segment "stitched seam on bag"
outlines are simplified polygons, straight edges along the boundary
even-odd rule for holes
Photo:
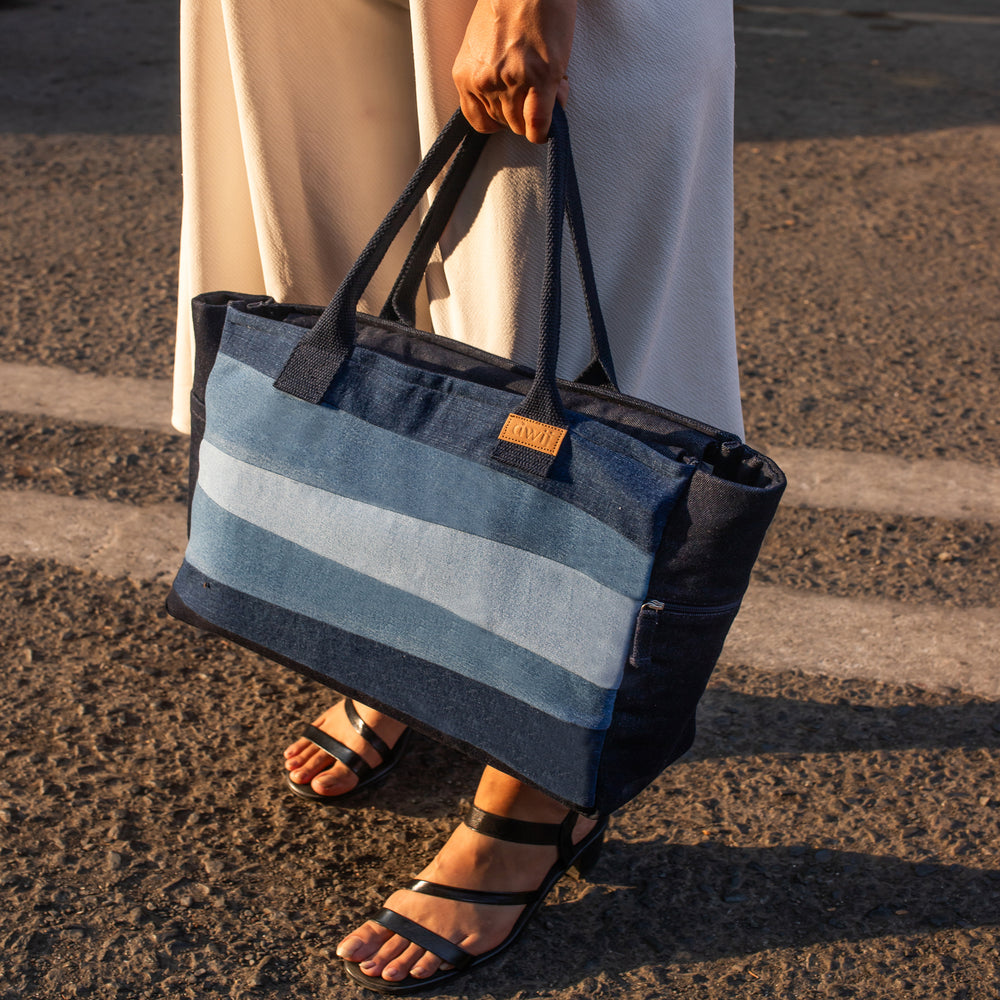
[[[445,397],[455,396],[466,400],[480,409],[495,415],[496,410],[510,409],[512,404],[524,400],[520,394],[492,386],[484,386],[456,375],[434,371],[427,371],[381,355],[371,349],[361,348],[364,353],[359,356],[357,352],[351,357],[351,362],[363,367],[377,378],[389,380],[402,385],[418,387]],[[448,380],[453,384],[455,391],[448,392],[420,381],[405,377],[395,372],[386,370],[381,366],[385,363],[405,367],[431,377]],[[505,402],[486,403],[477,397],[473,387],[501,395],[510,400]]]
[[[445,398],[456,398],[480,411],[484,411],[489,414],[494,422],[497,416],[496,412],[492,407],[464,394],[447,392],[433,387],[420,385],[419,388]],[[581,501],[588,501],[600,503],[606,499],[602,491],[578,480],[574,485],[576,492],[576,497]],[[413,387],[414,383],[401,378],[392,373],[385,372],[371,365],[369,371],[373,381],[383,381]],[[583,440],[576,436],[573,441],[580,446],[588,448],[593,452],[600,450],[628,459],[633,457],[616,450],[602,447],[588,438]],[[431,442],[420,440],[424,445],[453,454],[462,455],[461,449],[449,450]],[[563,502],[570,503],[595,520],[604,524],[608,523],[564,497],[559,497]],[[488,462],[479,461],[472,458],[466,459],[477,464],[489,466]],[[632,542],[640,551],[645,551],[645,547]],[[553,492],[545,489],[541,484],[535,488],[541,489],[545,492]],[[390,428],[381,428],[393,433],[400,433]],[[366,421],[361,417],[351,414],[355,419]],[[656,551],[654,546],[650,551]]]
[[[350,362],[364,367],[369,378],[376,382],[382,381],[388,384],[409,387],[416,387],[423,391],[431,393],[443,398],[455,399],[472,409],[488,415],[492,423],[498,418],[497,405],[483,402],[467,391],[451,392],[410,379],[391,371],[387,371],[380,365],[381,361],[388,360],[394,364],[403,366],[404,363],[387,359],[368,348],[362,348],[363,354],[355,353]],[[594,441],[589,435],[575,434],[574,439],[575,446],[588,448],[592,454],[604,452],[635,462],[656,473],[661,473],[660,469],[650,465],[630,454]],[[604,494],[600,490],[578,481],[575,485],[578,504],[563,497],[559,498],[565,502],[570,503],[584,514],[603,524],[608,522],[584,509],[580,504],[588,501],[600,503],[605,500]],[[413,439],[426,446],[453,454],[461,455],[461,449],[451,450],[426,440]],[[455,386],[463,388],[463,380],[449,375],[437,373],[428,373],[447,379]],[[231,358],[235,363],[252,369],[269,378],[270,374],[262,372],[238,358]],[[485,387],[518,401],[523,398],[517,394]],[[645,552],[646,548],[619,532],[624,537],[639,550]],[[367,423],[372,422],[349,411],[345,411],[354,419]],[[574,426],[570,429],[575,431],[577,422],[585,423],[594,419],[583,416],[580,421],[574,421]],[[384,427],[380,424],[373,424],[390,433],[400,433],[389,427]],[[247,323],[245,328],[254,332],[261,332]],[[490,464],[470,458],[468,460],[480,465]],[[662,456],[665,462],[676,462],[667,456]],[[678,497],[674,494],[672,506],[677,502]],[[649,551],[654,553],[658,540]],[[475,414],[470,419],[478,419]],[[551,492],[539,486],[545,492]],[[410,435],[399,435],[405,437]]]
[[[368,347],[359,344],[360,351],[353,352],[351,362],[363,367],[377,378],[390,379],[398,384],[418,387],[445,397],[459,397],[495,417],[492,407],[496,405],[499,409],[511,405],[507,403],[483,403],[465,385],[474,386],[509,397],[513,403],[523,401],[522,395],[498,387],[481,385],[444,372],[434,371],[425,371],[417,366],[408,366],[406,362],[385,356]],[[579,424],[574,424],[573,428],[577,442],[584,435],[588,446],[632,460],[655,472],[660,472],[658,467],[635,455],[601,442],[596,442],[582,425],[590,423],[601,423],[598,419],[587,414],[573,414],[582,418]],[[426,375],[450,380],[455,388],[448,392],[385,370],[381,366],[381,362],[403,366]],[[229,321],[257,334],[261,332],[259,326],[241,321],[245,315],[237,312]],[[622,432],[618,432],[669,462],[677,462],[677,460],[656,450],[649,445]],[[645,402],[622,394],[607,394],[614,401],[621,400],[629,404]],[[282,320],[260,317],[255,318],[266,319],[270,324],[284,325]],[[752,490],[760,490],[762,487],[747,487]],[[666,414],[677,416],[669,411],[662,411]],[[267,376],[271,373],[261,372]],[[488,357],[494,357],[483,352]]]
[[[495,419],[497,415],[492,404],[483,402],[463,389],[463,380],[456,376],[439,373],[427,373],[449,379],[459,387],[460,391],[451,392],[403,377],[393,372],[384,371],[378,364],[384,358],[375,352],[370,352],[374,357],[353,357],[352,362],[364,366],[372,378],[407,386],[414,386],[445,398],[456,397],[463,399],[481,411],[488,413]],[[573,434],[575,442],[593,450],[612,454],[637,463],[655,473],[663,473],[661,467],[622,449],[616,448],[605,442],[594,441],[583,425],[590,423],[600,423],[595,418],[570,412],[576,418],[569,429]],[[681,467],[685,465],[667,455],[663,455],[644,443],[619,432],[659,457],[661,461],[671,463]],[[524,399],[519,394],[496,390],[491,387],[484,387],[496,391],[501,392],[517,401]],[[511,443],[524,444],[519,439]],[[547,426],[536,421],[541,426]]]
[[[602,491],[578,480],[575,484],[577,503],[560,496],[560,501],[569,503],[585,515],[615,531],[639,551],[647,552],[647,549],[603,519],[586,510],[581,504],[589,502],[601,503],[606,499]],[[492,406],[464,393],[453,393],[420,384],[418,388],[444,398],[454,399],[471,409],[488,414],[493,423],[498,414]],[[390,384],[411,387],[414,383],[391,372],[387,372],[376,366],[380,356],[376,355],[370,360],[355,357],[352,361],[365,366],[369,377],[376,383],[380,381]],[[362,423],[370,423],[389,433],[408,438],[424,446],[462,457],[461,449],[447,449],[438,444],[420,439],[411,438],[390,427],[385,427],[349,411],[343,411],[352,418]],[[604,448],[589,439],[575,438],[579,446],[588,448],[591,452],[608,451],[623,458],[633,458],[614,449]],[[489,468],[489,463],[465,456],[467,461]],[[558,494],[539,485],[535,487],[554,496]],[[216,446],[225,452],[222,442],[213,442]],[[654,552],[659,539],[650,549],[648,553]],[[234,358],[233,362],[242,365],[246,363]],[[478,419],[477,414],[472,414],[469,419]],[[205,439],[212,441],[213,437],[210,433]],[[265,466],[258,466],[272,472]]]
[[[628,592],[598,576],[579,568],[556,557],[529,547],[431,519],[409,511],[331,489],[324,485],[292,479],[299,485],[357,504],[390,512],[403,518],[408,518],[416,522],[442,528],[473,539],[492,542],[513,552],[522,552],[549,563],[573,569],[581,575],[608,589],[624,596],[629,596]],[[283,472],[242,456],[233,454],[207,436],[204,441],[231,460],[271,475],[291,479]],[[653,553],[648,552],[629,538],[585,510],[580,509],[580,513],[615,533],[638,554],[652,563]],[[231,516],[250,524],[257,524],[226,509]],[[215,504],[221,506],[217,500],[203,489],[205,496]],[[644,588],[636,588],[644,592]]]
[[[621,392],[570,382],[564,379],[557,379],[557,384],[565,388],[581,392],[594,398],[612,402],[622,401],[638,411],[669,420],[685,428],[699,432],[717,441],[726,440],[735,441],[745,445],[738,435],[669,409]],[[464,356],[492,362],[500,362],[503,369],[530,378],[532,374],[528,368],[468,344],[455,342],[475,353]],[[358,316],[368,326],[397,329],[399,325],[359,312]],[[260,332],[260,327],[240,321],[252,315],[235,309],[227,321]],[[416,331],[425,342],[438,343],[441,338],[425,331]],[[272,324],[287,325],[285,320],[268,317],[258,317]],[[775,467],[774,461],[762,453],[749,449]]]

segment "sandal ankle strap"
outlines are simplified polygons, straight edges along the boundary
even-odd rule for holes
[[[491,813],[473,805],[464,821],[465,825],[479,833],[494,839],[515,843],[539,846],[557,846],[561,854],[568,835],[570,840],[577,814],[571,811],[561,823],[545,823],[520,820]]]

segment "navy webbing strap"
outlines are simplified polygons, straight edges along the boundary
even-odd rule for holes
[[[563,217],[567,210],[567,188],[573,197],[569,212],[593,330],[598,342],[603,339],[584,375],[614,384],[614,374],[596,294],[572,160],[567,121],[561,106],[554,107],[547,154],[545,216],[545,263],[540,314],[537,368],[531,388],[512,414],[520,419],[509,436],[503,432],[490,455],[494,460],[536,476],[549,476],[558,452],[539,449],[522,442],[534,436],[556,437],[568,427],[556,380],[561,314],[561,262]],[[384,219],[312,329],[303,335],[274,384],[275,388],[312,403],[320,402],[353,350],[356,333],[356,309],[361,296],[394,239],[431,184],[473,130],[457,111],[430,149],[393,208]],[[466,155],[474,162],[474,141]],[[461,171],[469,164],[463,154]]]
[[[426,213],[403,266],[380,313],[381,317],[412,326],[416,325],[416,298],[435,246],[439,241],[489,136],[473,131],[463,141],[430,207]]]
[[[355,318],[358,302],[393,240],[417,206],[433,180],[438,176],[471,128],[460,112],[456,112],[439,135],[400,196],[353,265],[331,301],[312,328],[300,341],[274,384],[276,388],[308,402],[319,403],[353,349],[356,333]]]
[[[416,325],[416,299],[431,257],[463,190],[471,175],[488,136],[475,133],[465,139],[423,221],[405,262],[380,313],[381,317],[412,326]],[[582,284],[590,331],[591,357],[576,381],[585,384],[618,389],[606,326],[601,309],[586,230],[578,181],[574,163],[571,155],[567,165],[566,212]]]

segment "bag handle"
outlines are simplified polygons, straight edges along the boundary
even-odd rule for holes
[[[492,453],[494,459],[535,475],[548,476],[568,425],[555,378],[561,318],[561,257],[563,221],[572,156],[567,120],[561,106],[555,104],[546,161],[545,252],[536,374],[527,395],[508,420]],[[457,111],[445,126],[398,199],[355,262],[316,324],[302,337],[273,386],[310,403],[319,403],[351,354],[356,337],[356,311],[361,296],[394,239],[433,181],[473,129]],[[529,436],[541,434],[546,443],[545,451],[525,442],[525,427]],[[596,302],[596,288],[584,275],[585,294]],[[576,211],[576,232],[583,232],[582,211]],[[588,301],[590,316],[599,315],[599,307]],[[579,210],[578,185],[571,187]]]
[[[463,143],[422,223],[404,264],[380,312],[381,318],[416,327],[416,298],[435,247],[439,241],[489,136],[474,132]],[[571,158],[568,166],[566,201],[566,217],[569,224],[584,293],[591,338],[591,354],[588,363],[574,381],[619,391],[606,327],[600,305],[586,231],[576,171]]]
[[[435,178],[443,169],[471,128],[460,113],[456,111],[436,139],[399,197],[356,260],[314,326],[300,340],[274,384],[275,388],[311,403],[319,403],[352,351],[356,335],[355,315],[360,298],[393,241]]]
[[[435,246],[439,241],[489,136],[473,131],[463,142],[422,222],[402,268],[379,314],[381,318],[413,327],[416,327],[416,298]]]

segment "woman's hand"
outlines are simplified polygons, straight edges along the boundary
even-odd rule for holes
[[[536,143],[543,143],[547,140],[555,100],[565,104],[569,89],[567,71],[576,17],[576,0],[477,0],[461,49],[453,67],[453,78],[458,89],[463,114],[476,130],[487,134],[498,131],[504,126]]]

